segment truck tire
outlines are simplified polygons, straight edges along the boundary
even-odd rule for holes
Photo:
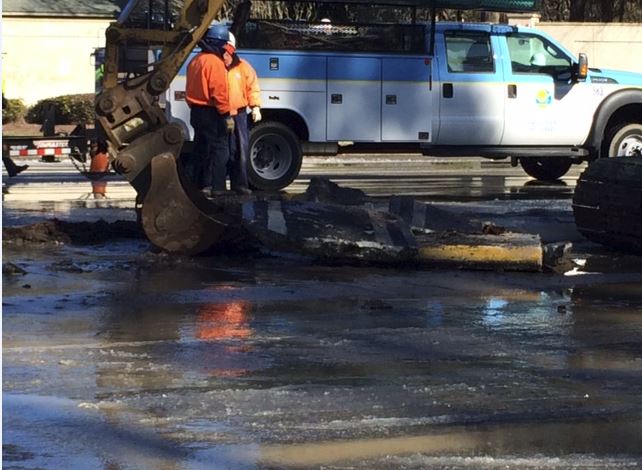
[[[624,123],[611,129],[607,134],[605,141],[606,156],[611,157],[634,156],[642,156],[642,124],[636,123]]]
[[[276,122],[264,122],[252,128],[250,132],[248,167],[248,181],[254,189],[270,191],[283,189],[291,183],[298,176],[302,162],[302,151],[300,142],[296,134],[289,128],[283,124]]]
[[[573,211],[577,228],[588,239],[616,249],[642,254],[642,158],[637,157],[629,158],[601,158],[591,162],[585,171],[579,176],[573,199]]]
[[[541,181],[553,181],[557,180],[566,174],[572,165],[571,159],[566,157],[547,157],[545,158],[529,157],[520,158],[520,164],[525,172],[530,176]]]

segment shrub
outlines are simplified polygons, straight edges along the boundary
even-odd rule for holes
[[[2,114],[2,122],[3,124],[15,122],[23,118],[27,110],[26,106],[21,99],[6,99],[6,108],[3,109]]]
[[[28,123],[42,124],[50,107],[53,106],[55,114],[55,124],[71,124],[90,123],[94,121],[94,104],[95,94],[76,94],[74,95],[65,95],[57,97],[44,99],[37,102],[34,106],[30,108],[26,115],[26,119]]]

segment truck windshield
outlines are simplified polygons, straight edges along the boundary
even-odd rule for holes
[[[512,69],[513,73],[532,73],[547,74],[558,77],[564,73],[570,71],[571,65],[571,59],[560,49],[546,38],[532,34],[520,33],[516,33],[507,35],[507,43],[510,56]]]

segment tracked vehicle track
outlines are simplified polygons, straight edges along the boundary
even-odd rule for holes
[[[588,239],[614,248],[642,254],[642,157],[603,158],[592,162],[579,178],[573,200],[573,210],[577,228]]]

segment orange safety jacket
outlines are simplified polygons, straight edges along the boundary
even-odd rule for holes
[[[186,100],[189,105],[194,105],[215,107],[220,115],[224,116],[236,114],[236,108],[230,106],[229,85],[228,87],[227,71],[223,59],[216,54],[207,52],[200,52],[188,65],[186,77]]]
[[[237,64],[230,69],[228,74],[230,105],[231,109],[236,110],[248,107],[256,107],[261,105],[260,96],[260,90],[258,78],[254,69],[247,61],[240,59]]]

